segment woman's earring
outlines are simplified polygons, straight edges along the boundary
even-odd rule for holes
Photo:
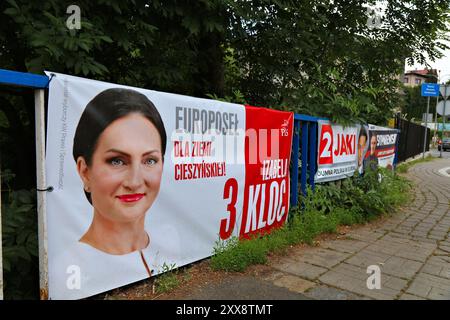
[[[90,190],[89,186],[85,185],[84,188],[84,189],[86,192],[90,192]]]

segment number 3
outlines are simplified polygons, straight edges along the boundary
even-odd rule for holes
[[[238,185],[237,180],[233,178],[229,178],[225,183],[224,190],[223,199],[230,200],[227,206],[227,210],[229,213],[229,217],[221,220],[220,229],[219,235],[222,240],[228,239],[231,235],[233,231],[235,225],[236,219],[236,208]],[[227,223],[228,225],[228,230],[227,227]],[[229,222],[228,224],[228,220],[229,218]]]

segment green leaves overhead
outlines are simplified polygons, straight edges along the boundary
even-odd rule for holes
[[[166,1],[128,0],[77,1],[81,14],[81,30],[69,30],[66,25],[69,15],[66,11],[71,1],[48,0],[41,2],[21,0],[8,0],[0,3],[0,51],[4,68],[41,73],[45,69],[160,90],[204,97],[208,94],[231,97],[236,90],[242,93],[248,103],[329,117],[338,122],[363,121],[384,121],[400,103],[396,95],[399,83],[395,80],[402,70],[405,59],[411,62],[425,62],[425,57],[438,58],[441,50],[446,48],[444,42],[449,18],[448,1],[430,0],[386,1],[384,16],[376,28],[371,27],[368,7],[377,4],[376,0],[279,0],[275,1],[261,0]]]

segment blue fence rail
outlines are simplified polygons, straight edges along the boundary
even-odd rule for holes
[[[48,87],[49,79],[47,76],[13,71],[2,69],[0,69],[0,84],[5,85],[17,87],[22,87],[38,89],[44,89]]]
[[[317,163],[317,136],[318,120],[326,120],[325,118],[321,118],[299,114],[294,114],[294,127],[292,148],[291,157],[291,171],[290,206],[298,206],[298,196],[300,190],[302,195],[306,195],[308,186],[309,185],[313,191],[315,186],[314,179]],[[300,168],[300,176],[299,173],[299,166]]]

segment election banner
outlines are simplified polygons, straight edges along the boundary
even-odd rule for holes
[[[370,167],[372,169],[376,169],[377,167],[381,167],[393,170],[394,166],[394,162],[396,150],[396,145],[398,137],[398,130],[396,129],[387,128],[374,125],[369,125],[369,147],[365,154],[364,161],[364,170]]]
[[[178,95],[91,80],[52,72],[53,76],[49,86],[46,163],[46,180],[53,190],[47,194],[48,265],[49,299],[80,299],[114,289],[211,256],[217,240],[225,241],[233,237],[248,238],[252,235],[267,233],[285,223],[289,209],[289,165],[293,126],[293,113]]]
[[[359,126],[351,126],[345,127],[338,125],[332,124],[328,121],[324,120],[318,120],[318,165],[315,177],[315,183],[337,180],[352,176],[357,169],[358,161],[358,156],[357,152],[358,146],[357,138],[359,130]]]

